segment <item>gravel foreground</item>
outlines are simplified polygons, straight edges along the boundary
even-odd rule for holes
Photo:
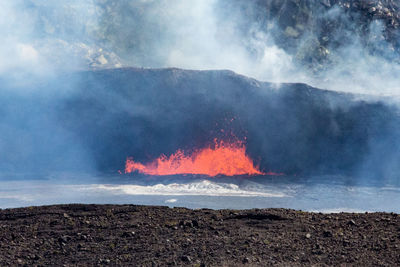
[[[0,210],[0,266],[15,265],[38,266],[48,265],[65,266],[109,265],[154,266],[178,265],[201,266],[261,266],[268,265],[289,266],[308,265],[322,266],[327,265],[400,266],[400,215],[392,213],[371,213],[359,214],[355,213],[323,214],[281,209],[221,210],[174,208],[151,206],[119,205],[90,205],[72,204]]]

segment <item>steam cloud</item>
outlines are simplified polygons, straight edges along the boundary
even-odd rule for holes
[[[190,69],[229,69],[241,74],[265,81],[278,82],[303,82],[321,88],[340,91],[385,95],[400,95],[400,65],[392,60],[400,57],[391,44],[384,40],[384,28],[381,21],[373,20],[369,25],[368,46],[380,47],[381,54],[373,54],[367,49],[358,35],[352,33],[350,29],[359,27],[341,8],[337,7],[315,15],[316,21],[336,19],[347,25],[335,38],[344,40],[346,44],[333,51],[329,49],[320,53],[335,53],[328,59],[333,62],[329,67],[310,72],[299,59],[307,56],[318,46],[317,39],[318,30],[308,31],[294,41],[295,49],[286,49],[277,41],[278,31],[295,36],[299,34],[292,26],[282,30],[276,18],[267,16],[268,10],[260,8],[260,3],[269,4],[261,1],[229,1],[223,0],[163,1],[145,0],[137,1],[91,0],[43,1],[19,0],[13,1],[5,0],[0,5],[0,29],[4,40],[0,46],[0,73],[14,74],[21,71],[41,75],[63,70],[78,70],[92,68],[110,68],[124,66],[153,67],[174,67]],[[323,5],[315,2],[314,6]]]
[[[361,36],[353,33],[350,28],[359,27],[341,8],[335,7],[314,17],[316,22],[324,20],[340,20],[344,26],[334,37],[345,44],[335,47],[325,47],[318,43],[318,22],[313,31],[305,31],[299,36],[299,28],[283,27],[275,16],[260,16],[267,11],[258,5],[264,1],[196,0],[187,1],[173,0],[166,1],[146,0],[131,1],[125,0],[66,0],[61,2],[54,0],[5,0],[0,2],[0,31],[3,41],[0,45],[0,132],[1,169],[18,169],[13,164],[22,162],[32,168],[48,165],[80,168],[94,165],[84,141],[66,129],[53,112],[57,107],[58,100],[75,96],[75,83],[81,82],[84,75],[67,75],[70,71],[129,66],[156,68],[171,67],[200,70],[209,69],[228,69],[260,80],[279,83],[300,82],[335,91],[395,96],[400,94],[400,68],[397,49],[384,38],[384,26],[382,21],[372,20],[368,25],[368,45],[379,52],[372,53]],[[388,129],[382,138],[389,141],[371,144],[371,148],[378,147],[379,154],[372,153],[368,160],[372,164],[382,153],[398,147],[398,142],[390,143],[396,138]],[[135,109],[115,95],[120,106],[108,112],[112,114],[120,112],[133,112],[136,117],[141,112],[147,116],[152,111],[141,107],[139,102]],[[396,170],[397,152],[393,152],[393,157],[389,152],[385,170]],[[329,64],[307,59],[316,50],[325,55]],[[106,94],[94,97],[93,91],[91,96],[105,106],[114,98]],[[111,114],[96,125],[112,121]],[[286,130],[291,134],[296,133],[297,128],[289,126]],[[291,40],[288,45],[279,38],[284,37]],[[259,122],[263,123],[263,116],[258,114]],[[335,110],[334,117],[342,111]],[[96,106],[96,112],[104,112]],[[303,141],[309,136],[300,136]],[[266,136],[258,136],[261,141]]]

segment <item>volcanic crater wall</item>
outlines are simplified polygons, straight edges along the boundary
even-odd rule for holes
[[[168,155],[181,148],[187,151],[210,144],[214,138],[222,139],[236,137],[246,141],[248,153],[263,170],[296,174],[359,174],[383,178],[396,176],[400,154],[400,143],[397,137],[400,133],[400,120],[397,108],[377,100],[364,101],[358,96],[321,90],[302,84],[274,84],[256,81],[229,71],[191,71],[176,69],[141,69],[128,68],[75,73],[73,79],[78,81],[72,94],[60,100],[55,108],[58,121],[62,122],[62,127],[74,135],[93,158],[97,168],[104,171],[115,171],[121,169],[127,157],[133,156],[137,161],[148,162],[162,154]]]
[[[282,172],[286,174],[348,174],[379,179],[398,179],[400,152],[400,121],[398,107],[385,101],[361,96],[321,90],[302,84],[276,84],[261,82],[227,71],[195,71],[176,69],[149,69],[124,68],[118,69],[80,72],[62,75],[49,81],[30,83],[29,88],[3,88],[0,93],[0,128],[1,132],[0,149],[0,171],[33,172],[59,170],[96,170],[115,173],[124,169],[126,157],[134,157],[135,161],[145,163],[153,160],[162,154],[170,155],[180,148],[188,152],[212,144],[214,137],[223,140],[234,138],[245,140],[248,154],[263,171]]]

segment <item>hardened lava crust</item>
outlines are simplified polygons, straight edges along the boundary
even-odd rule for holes
[[[346,266],[350,265],[367,266],[400,266],[400,215],[393,213],[348,213],[324,214],[282,209],[222,210],[174,208],[154,206],[116,205],[92,205],[72,204],[0,210],[0,266],[42,266],[46,265],[59,266],[90,266],[94,265],[127,266],[261,266],[269,265],[286,266]]]

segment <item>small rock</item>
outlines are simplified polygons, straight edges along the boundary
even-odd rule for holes
[[[185,255],[181,257],[182,261],[187,262],[191,262],[191,258],[188,256]]]
[[[353,220],[351,220],[347,223],[350,225],[356,225],[356,222]]]
[[[108,259],[100,259],[99,262],[101,264],[110,264],[111,261]]]
[[[135,234],[135,232],[131,231],[133,232],[124,232],[121,236],[121,237],[125,237],[125,238],[134,236]]]
[[[311,238],[311,234],[309,233],[307,233],[305,237],[308,239]]]
[[[81,244],[78,244],[77,248],[81,251],[86,251],[87,249],[88,248],[84,247],[84,245],[80,243]]]
[[[191,221],[187,220],[183,220],[185,221],[180,221],[179,224],[180,226],[191,227],[189,228],[193,227],[193,222],[190,220]]]
[[[324,231],[323,234],[324,237],[332,237],[333,235],[331,231],[327,230],[328,231]]]
[[[248,257],[244,257],[246,258],[243,258],[242,262],[243,264],[250,263],[251,262],[249,258]]]
[[[199,225],[198,221],[196,220],[192,220],[192,223],[193,227],[198,227]]]
[[[64,236],[58,238],[59,243],[64,243],[64,246],[67,242],[67,238]]]

